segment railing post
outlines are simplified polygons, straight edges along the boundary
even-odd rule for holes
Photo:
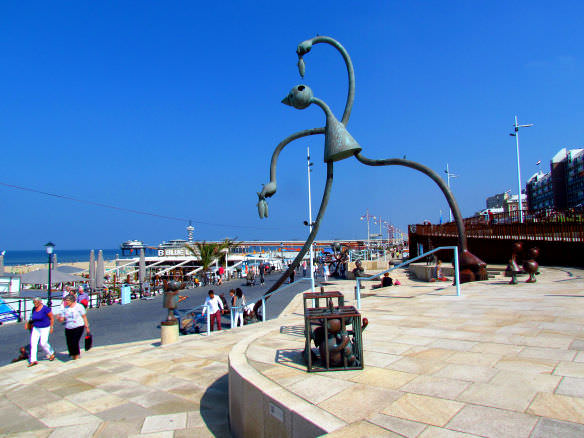
[[[230,318],[231,328],[234,328],[234,311],[233,313],[234,308],[233,305],[230,309]]]
[[[357,309],[360,309],[360,282],[359,278],[357,278],[355,294],[355,297],[357,305]]]
[[[265,297],[262,297],[262,322],[265,322],[266,320],[266,302]]]
[[[459,269],[459,262],[458,247],[455,247],[454,252],[455,272],[455,281],[457,296],[460,296],[460,290]]]

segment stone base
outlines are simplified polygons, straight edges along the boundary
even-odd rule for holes
[[[171,344],[177,342],[179,338],[179,331],[177,322],[170,324],[166,322],[161,322],[161,345]]]

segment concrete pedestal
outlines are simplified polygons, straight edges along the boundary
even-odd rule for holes
[[[161,324],[161,345],[164,345],[174,343],[178,341],[179,335],[178,322],[171,323],[163,322]]]

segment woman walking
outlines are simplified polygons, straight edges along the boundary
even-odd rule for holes
[[[29,367],[37,365],[37,354],[39,341],[42,348],[45,352],[49,360],[52,362],[55,358],[54,350],[48,342],[49,335],[53,333],[54,318],[51,309],[43,304],[41,298],[34,298],[33,303],[34,307],[29,325],[32,325],[31,335],[30,344],[31,345]]]
[[[238,325],[238,321],[240,321],[240,326],[244,326],[243,312],[244,314],[244,308],[246,305],[246,301],[242,291],[240,288],[237,288],[235,292],[236,296],[234,305],[237,309],[235,313],[235,322],[234,324],[236,328]]]
[[[63,313],[57,317],[58,320],[65,323],[65,333],[69,354],[74,361],[80,358],[80,352],[79,343],[85,327],[87,334],[90,334],[89,325],[84,306],[75,302],[75,298],[73,295],[69,295],[63,300],[64,308]]]

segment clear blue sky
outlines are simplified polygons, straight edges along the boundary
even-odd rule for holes
[[[465,217],[484,207],[486,196],[517,188],[514,138],[508,136],[516,113],[520,121],[537,125],[520,133],[523,184],[535,171],[538,159],[547,172],[550,159],[560,147],[584,147],[583,2],[298,2],[57,2],[3,2],[0,6],[0,118],[1,182],[152,213],[193,219],[198,240],[237,237],[241,239],[303,239],[307,233],[301,222],[307,218],[305,151],[310,144],[315,163],[313,175],[313,209],[316,214],[324,183],[323,137],[313,137],[291,143],[280,156],[277,193],[270,201],[270,218],[258,219],[255,195],[268,180],[269,157],[279,141],[298,130],[325,125],[322,111],[314,106],[302,112],[279,103],[292,86],[302,82],[296,70],[296,44],[317,34],[336,37],[350,52],[357,72],[356,101],[348,128],[370,158],[408,157],[443,173],[447,162],[458,176],[452,187]],[[130,238],[151,243],[185,236],[185,223],[101,208],[0,186],[0,249],[38,249],[50,239],[61,249],[111,248]],[[428,178],[404,168],[369,168],[352,159],[337,163],[333,192],[319,238],[365,238],[367,228],[359,219],[366,209],[402,227],[428,219],[436,223],[449,210],[441,194]],[[346,93],[346,72],[339,54],[330,47],[318,44],[306,58],[307,72],[304,82],[341,117]]]

